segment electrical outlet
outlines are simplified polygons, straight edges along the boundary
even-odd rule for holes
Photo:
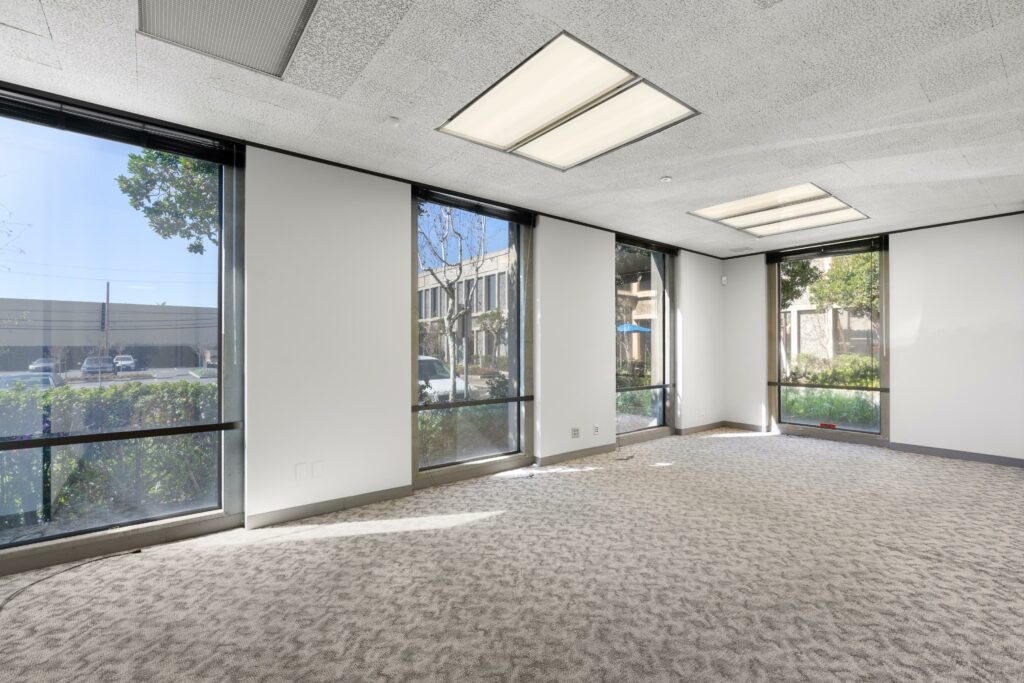
[[[597,424],[596,423],[593,427],[593,433],[594,435],[598,435],[599,433],[599,425]]]
[[[571,438],[575,439],[580,437],[580,429],[577,427],[572,427],[571,430]]]

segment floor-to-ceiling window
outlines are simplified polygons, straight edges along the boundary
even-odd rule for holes
[[[0,100],[0,547],[217,508],[222,506],[223,444],[235,449],[232,466],[240,461],[241,377],[241,274],[236,262],[234,146],[50,103]]]
[[[525,232],[531,217],[479,204],[468,205],[457,198],[421,190],[415,200],[416,261],[415,275],[419,301],[417,328],[418,348],[416,374],[416,455],[418,468],[423,470],[521,451],[524,390],[523,361],[523,274]]]
[[[669,327],[666,323],[666,283],[670,256],[664,252],[617,241],[615,260],[616,342],[616,417],[617,433],[621,434],[664,425],[667,393],[668,337]]]
[[[775,255],[772,259],[777,322],[776,348],[778,421],[783,424],[877,434],[884,430],[883,400],[886,390],[885,354],[884,277],[885,253],[883,239],[871,239]]]

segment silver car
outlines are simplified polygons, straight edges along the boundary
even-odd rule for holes
[[[59,359],[48,357],[45,357],[34,360],[28,367],[29,372],[43,372],[52,373],[61,371],[61,362]]]

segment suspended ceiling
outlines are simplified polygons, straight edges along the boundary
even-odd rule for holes
[[[140,34],[135,0],[93,0],[81,3],[14,0],[0,4],[0,80],[520,206],[723,257],[1024,209],[1024,3],[1019,0],[736,0],[615,2],[515,1],[320,0],[282,78],[253,71]],[[561,30],[566,30],[700,110],[701,116],[564,173],[437,132],[437,126]],[[810,181],[870,216],[869,220],[759,239],[688,214],[690,210]]]

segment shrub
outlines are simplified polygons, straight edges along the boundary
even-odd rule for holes
[[[637,391],[625,391],[617,393],[616,398],[616,412],[621,413],[635,415],[650,415],[652,410],[653,393],[649,390],[639,390]]]
[[[419,411],[418,416],[418,445],[420,466],[426,466],[452,462],[484,455],[501,453],[509,451],[510,411],[517,409],[515,404],[493,404]]]
[[[0,529],[32,524],[43,512],[42,485],[45,476],[51,487],[51,521],[83,529],[216,505],[219,499],[219,433],[204,433],[53,447],[49,449],[49,472],[44,472],[44,448],[0,452]],[[79,389],[68,386],[42,391],[21,387],[0,391],[0,436],[25,438],[47,434],[78,434],[153,428],[215,422],[218,418],[216,385],[184,382],[126,383],[108,387]]]
[[[813,384],[823,384],[847,386],[879,387],[878,365],[872,356],[860,354],[844,354],[836,356],[831,361],[811,354],[801,353],[791,367],[788,377],[789,381]]]
[[[782,420],[815,424],[825,423],[876,430],[878,426],[879,416],[879,409],[873,392],[811,388],[782,387]]]
[[[505,398],[510,395],[511,385],[511,380],[506,376],[502,374],[498,374],[488,378],[486,382],[488,389],[489,398]]]

